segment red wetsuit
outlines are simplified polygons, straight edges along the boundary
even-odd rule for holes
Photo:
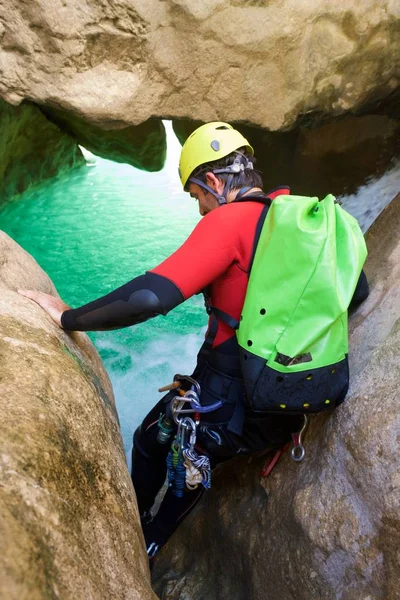
[[[249,268],[252,257],[256,230],[264,205],[258,202],[233,202],[222,206],[203,217],[183,245],[151,272],[167,278],[179,288],[185,300],[207,288],[212,306],[218,308],[239,321],[247,289]],[[218,346],[236,334],[234,330],[218,318],[218,328],[212,347]],[[289,188],[280,188],[267,195],[272,199],[281,194],[290,194]]]

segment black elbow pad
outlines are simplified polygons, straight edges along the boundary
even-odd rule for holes
[[[85,331],[96,330],[108,330],[126,327],[139,323],[161,314],[165,315],[173,308],[182,302],[184,298],[181,292],[173,282],[161,276],[151,273],[147,273],[132,280],[111,293],[80,308],[64,312],[62,316],[62,325],[64,329]]]

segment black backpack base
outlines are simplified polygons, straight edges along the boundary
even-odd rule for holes
[[[269,367],[266,363],[265,359],[239,347],[241,366],[245,389],[245,407],[257,412],[264,413],[297,414],[318,413],[337,406],[343,402],[347,393],[349,384],[349,375],[348,356],[336,363],[328,366],[290,373],[283,373]]]

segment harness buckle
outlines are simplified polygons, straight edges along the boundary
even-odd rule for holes
[[[204,300],[204,304],[206,311],[206,312],[209,316],[212,314],[211,303],[211,298],[204,292],[203,291]]]

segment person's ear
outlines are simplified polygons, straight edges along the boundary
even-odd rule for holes
[[[221,179],[217,177],[214,173],[210,172],[206,172],[206,184],[214,190],[219,194],[221,194],[223,190],[224,186],[224,185]]]

